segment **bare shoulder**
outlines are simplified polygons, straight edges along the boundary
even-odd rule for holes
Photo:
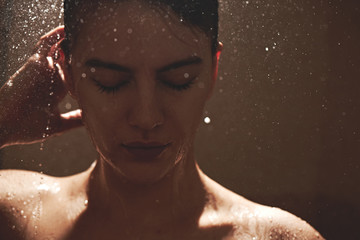
[[[270,207],[256,204],[254,208],[254,214],[259,216],[259,222],[267,226],[269,232],[268,233],[270,239],[277,239],[288,240],[292,239],[315,240],[319,240],[324,239],[312,226],[305,221],[298,217],[286,211],[282,210],[278,208]]]
[[[35,172],[19,170],[0,170],[0,223],[0,239],[33,239],[34,234],[41,230],[47,229],[53,234],[58,227],[58,224],[68,217],[68,213],[64,209],[69,206],[73,205],[71,200],[75,199],[85,174],[74,175],[67,177],[53,177]]]
[[[22,170],[0,170],[0,204],[4,204],[11,203],[15,200],[18,200],[26,198],[32,198],[32,194],[43,192],[44,185],[55,187],[54,184],[56,185],[57,181],[56,178],[35,172]]]
[[[320,240],[324,239],[315,229],[306,222],[298,217],[286,211],[277,208],[265,206],[251,201],[227,189],[212,181],[208,181],[209,185],[217,204],[216,204],[221,216],[221,222],[232,225],[234,230],[233,230],[228,239],[256,239],[289,240]]]
[[[298,217],[290,213],[279,208],[271,207],[258,204],[239,196],[236,204],[232,205],[231,214],[237,216],[236,221],[234,221],[235,229],[241,230],[233,235],[244,237],[244,232],[248,234],[246,237],[250,239],[261,239],[284,240],[322,240],[324,239],[310,224]]]
[[[12,218],[18,215],[25,215],[27,209],[35,208],[34,207],[40,199],[45,203],[51,194],[59,191],[62,186],[62,181],[58,178],[49,176],[36,172],[21,170],[0,170],[0,216],[2,218],[11,216]]]
[[[0,222],[2,223],[0,226],[0,238],[4,237],[6,239],[22,239],[22,234],[18,231],[20,226],[26,226],[30,218],[31,220],[31,213],[36,208],[34,205],[36,201],[40,198],[44,191],[41,190],[41,186],[46,183],[48,185],[49,182],[54,182],[54,180],[47,176],[35,172],[19,170],[0,170]]]

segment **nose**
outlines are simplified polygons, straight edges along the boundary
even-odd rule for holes
[[[149,131],[154,129],[164,124],[164,117],[161,108],[161,103],[157,99],[156,92],[155,94],[154,87],[152,91],[150,87],[143,90],[144,91],[138,90],[134,98],[133,105],[132,103],[129,112],[128,119],[129,125],[135,128],[142,130]]]

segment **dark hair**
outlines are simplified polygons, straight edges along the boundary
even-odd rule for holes
[[[168,7],[184,21],[184,22],[200,29],[208,35],[211,39],[211,46],[212,54],[215,54],[218,46],[218,0],[143,0],[141,1],[147,3],[152,6],[163,7]],[[80,20],[87,8],[93,10],[107,2],[112,3],[123,2],[132,0],[106,0],[102,1],[86,0],[64,0],[64,21],[66,37],[62,44],[62,47],[66,56],[69,56],[71,43],[76,39],[76,34],[79,30]]]

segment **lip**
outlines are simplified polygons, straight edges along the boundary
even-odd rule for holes
[[[165,144],[158,142],[142,142],[139,141],[135,142],[131,142],[122,144],[122,147],[136,159],[136,160],[141,161],[147,161],[152,160],[158,157],[171,143]]]

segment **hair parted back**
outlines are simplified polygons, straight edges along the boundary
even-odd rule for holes
[[[218,44],[218,23],[219,19],[218,14],[218,0],[139,0],[142,2],[159,8],[168,7],[185,23],[191,26],[198,28],[208,35],[211,39],[212,53],[215,55]],[[80,19],[88,10],[93,11],[99,6],[109,3],[115,4],[120,2],[133,1],[131,0],[104,0],[100,1],[88,0],[64,0],[64,21],[66,37],[62,44],[62,47],[66,55],[68,56],[70,52],[70,46],[76,39],[76,35],[79,31]]]

